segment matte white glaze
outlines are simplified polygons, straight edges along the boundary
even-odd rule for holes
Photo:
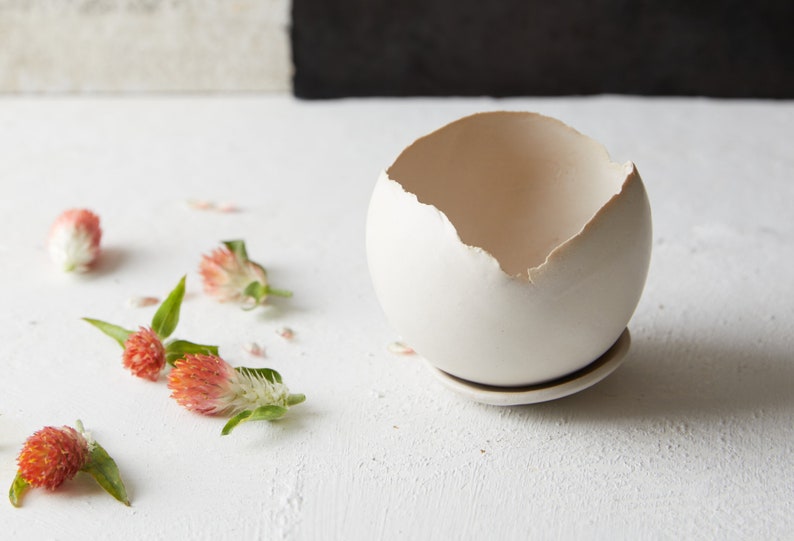
[[[376,294],[390,323],[417,352],[439,369],[463,379],[487,385],[512,386],[539,384],[570,374],[594,361],[615,343],[629,321],[644,287],[651,250],[651,215],[645,189],[634,165],[612,163],[601,145],[556,120],[536,114],[494,112],[465,117],[421,139],[406,149],[388,171],[380,173],[369,206],[366,241],[369,266]],[[527,212],[544,214],[541,222],[526,217]],[[478,172],[459,165],[458,160],[471,164]],[[494,167],[479,167],[480,157]],[[544,163],[537,167],[527,156]],[[505,153],[498,145],[510,146]]]
[[[626,329],[615,344],[593,363],[570,375],[544,384],[516,387],[488,386],[469,382],[452,376],[430,365],[431,371],[442,384],[454,392],[475,402],[498,406],[511,406],[532,404],[554,400],[579,392],[594,385],[608,376],[621,365],[630,346],[631,340],[629,331]]]

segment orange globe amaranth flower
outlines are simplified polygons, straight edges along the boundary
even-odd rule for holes
[[[48,241],[48,250],[53,261],[65,271],[85,272],[98,258],[100,251],[100,243],[102,234],[99,217],[88,209],[71,209],[62,213],[53,224],[50,230]]]
[[[59,428],[47,426],[36,432],[27,439],[17,459],[19,474],[25,482],[34,487],[40,487],[52,490],[59,486],[65,481],[71,479],[85,466],[89,459],[89,447],[86,438],[79,432],[71,427],[65,426]]]
[[[250,261],[243,260],[226,247],[215,248],[210,254],[203,255],[199,267],[199,272],[202,278],[204,290],[207,294],[216,298],[221,302],[242,300],[244,296],[244,291],[251,282],[258,282],[267,285],[267,275],[262,267]]]
[[[206,415],[215,415],[224,412],[229,409],[229,397],[232,381],[237,377],[234,368],[219,356],[197,355],[190,354],[175,362],[174,367],[168,375],[168,387],[172,392],[171,396],[181,405],[191,411]]]
[[[232,301],[241,301],[245,309],[252,309],[257,306],[264,304],[269,296],[292,297],[292,291],[274,288],[269,285],[265,268],[248,257],[244,241],[240,240],[223,241],[223,246],[214,250],[210,253],[203,255],[199,267],[204,289],[207,294],[214,297],[221,302]]]
[[[214,355],[189,354],[177,361],[168,376],[168,387],[172,392],[171,396],[177,403],[191,411],[206,415],[234,415],[245,410],[267,405],[287,407],[298,402],[292,402],[296,395],[290,395],[288,387],[279,381],[271,381],[253,371],[244,369],[241,373],[223,359]]]
[[[124,344],[123,365],[132,372],[135,376],[148,379],[155,382],[165,365],[166,359],[165,348],[160,338],[150,327],[139,327],[138,331],[129,335]]]
[[[77,430],[66,425],[59,428],[48,426],[36,432],[26,440],[17,458],[18,469],[8,493],[11,504],[17,507],[21,507],[21,499],[28,488],[35,487],[53,490],[66,481],[72,479],[79,472],[83,472],[94,478],[104,490],[126,505],[131,505],[115,462],[108,454],[84,429],[82,422],[77,420]]]

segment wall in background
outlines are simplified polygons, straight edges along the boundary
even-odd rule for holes
[[[0,93],[73,92],[290,91],[292,73],[288,29],[291,0],[0,0]]]
[[[501,0],[493,3],[474,0],[147,0],[0,0],[0,93],[103,92],[290,92],[305,98],[384,95],[559,95],[604,93],[794,98],[794,43],[790,29],[794,8],[792,0],[665,0],[556,0]]]
[[[490,3],[477,0],[293,0],[293,52],[295,67],[294,92],[305,98],[383,95],[551,95],[611,93],[630,94],[794,98],[794,2],[790,0],[555,0],[502,0]]]

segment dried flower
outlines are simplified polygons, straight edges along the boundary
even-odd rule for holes
[[[123,365],[132,372],[135,376],[155,381],[166,364],[166,354],[164,345],[158,336],[150,327],[139,327],[138,331],[130,334],[124,344]]]
[[[182,302],[185,292],[185,276],[180,281],[160,306],[154,315],[150,327],[139,327],[139,331],[132,331],[100,320],[88,318],[83,319],[117,341],[124,350],[122,357],[123,365],[136,376],[154,381],[157,380],[166,363],[173,365],[175,361],[188,353],[218,354],[217,346],[198,344],[183,340],[175,340],[165,341],[174,331],[178,323]]]
[[[209,254],[203,255],[199,267],[199,272],[202,278],[205,292],[222,302],[231,301],[239,301],[250,302],[251,308],[264,303],[269,295],[289,297],[293,294],[289,291],[272,288],[268,283],[266,270],[260,265],[252,261],[248,257],[244,241],[238,240],[223,242],[224,246],[215,249]]]
[[[287,411],[289,407],[304,401],[306,396],[299,394],[291,394],[277,371],[264,368],[258,369],[242,367],[233,367],[217,355],[189,354],[177,361],[168,376],[168,387],[172,392],[171,397],[188,410],[205,415],[223,415],[232,417],[223,430],[222,434],[228,434],[240,422],[256,420],[272,420],[282,417]]]
[[[15,506],[19,506],[22,494],[30,487],[54,490],[66,481],[71,479],[80,471],[86,472],[96,479],[103,488],[121,502],[129,505],[126,491],[115,463],[105,450],[84,431],[82,423],[77,421],[78,430],[68,426],[58,428],[50,426],[40,429],[26,440],[17,459],[18,470],[9,492],[10,501]]]
[[[86,209],[71,209],[62,213],[56,220],[51,227],[48,240],[48,250],[53,261],[65,271],[85,272],[97,258],[100,252],[101,231],[99,216]]]

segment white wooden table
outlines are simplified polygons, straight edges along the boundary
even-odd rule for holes
[[[0,482],[10,485],[16,469],[15,458],[25,438],[41,426],[71,424],[79,417],[117,461],[133,502],[124,508],[83,475],[51,494],[31,489],[19,510],[0,502],[3,539],[704,539],[792,539],[794,525],[794,103],[627,98],[350,100],[307,103],[283,97],[76,98],[0,98]],[[467,113],[491,109],[533,110],[559,118],[603,143],[617,161],[634,160],[645,181],[654,214],[654,252],[645,294],[631,323],[633,344],[626,363],[603,383],[572,397],[540,405],[500,409],[468,402],[437,384],[419,357],[394,355],[386,346],[399,338],[387,325],[370,286],[363,245],[364,221],[370,191],[379,173],[411,140]],[[162,296],[187,272],[188,290],[176,336],[220,345],[222,355],[234,364],[278,369],[292,389],[309,397],[280,422],[241,425],[230,437],[219,436],[223,420],[190,414],[170,399],[163,377],[155,384],[131,377],[120,365],[120,347],[79,319],[86,315],[130,327],[147,323],[155,308],[130,308],[127,299],[142,295]],[[276,299],[270,309],[248,312],[212,301],[201,292],[197,268],[200,256],[230,237],[246,239],[251,257],[268,266],[273,284],[296,292],[292,299]],[[44,244],[51,221],[68,207],[89,207],[102,216],[105,251],[96,270],[83,276],[62,275],[49,262]],[[191,199],[238,205],[235,213],[195,210],[185,203]],[[258,359],[242,350],[249,341],[263,344],[267,356]],[[274,333],[283,324],[296,330],[290,343]]]

